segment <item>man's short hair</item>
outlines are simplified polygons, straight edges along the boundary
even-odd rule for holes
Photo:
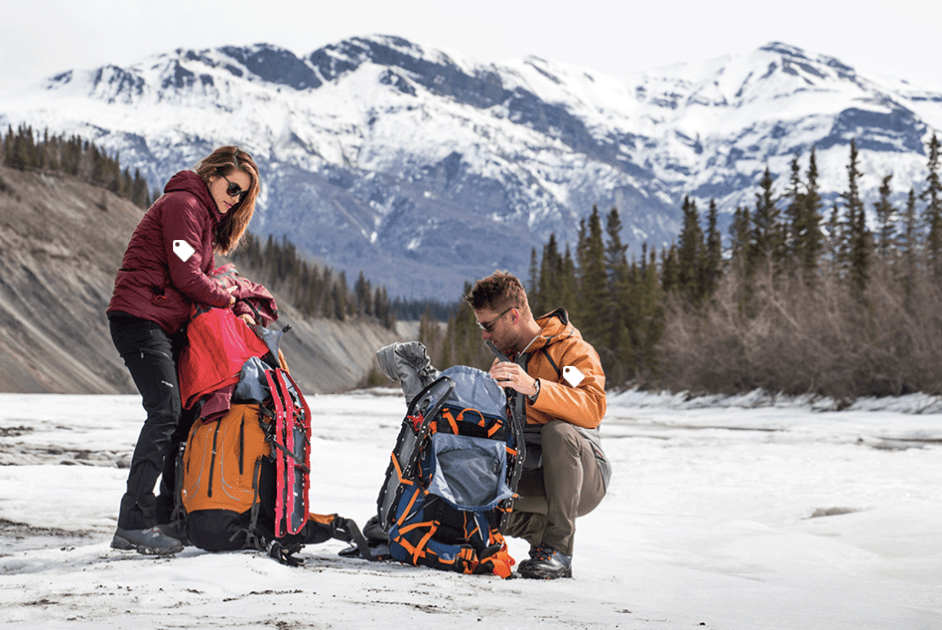
[[[496,311],[501,311],[513,307],[529,312],[529,307],[526,292],[521,282],[512,274],[499,270],[485,278],[478,280],[464,298],[473,309],[489,308]]]

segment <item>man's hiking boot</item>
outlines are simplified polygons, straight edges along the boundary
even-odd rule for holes
[[[125,530],[121,528],[117,528],[111,544],[111,548],[123,550],[135,550],[139,553],[149,555],[169,555],[183,551],[184,545],[178,540],[162,533],[157,526],[149,529],[131,530]]]
[[[518,569],[519,575],[524,578],[535,579],[543,579],[572,578],[571,568],[572,556],[563,554],[547,545],[542,544],[530,552],[531,558],[522,562]]]
[[[539,555],[540,546],[531,545],[528,553],[529,557],[519,563],[517,569],[518,573],[522,573],[528,565],[532,563]]]

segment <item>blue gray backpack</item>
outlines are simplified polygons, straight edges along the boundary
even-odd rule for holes
[[[377,502],[379,525],[388,536],[390,556],[404,563],[466,573],[494,573],[507,578],[514,562],[508,553],[502,533],[504,519],[511,507],[524,456],[522,433],[518,422],[513,421],[504,390],[485,372],[465,365],[447,369],[410,401]]]

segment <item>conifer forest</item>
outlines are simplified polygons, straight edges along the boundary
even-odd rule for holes
[[[880,189],[864,194],[856,144],[851,140],[846,169],[846,187],[830,208],[821,200],[814,148],[807,156],[794,155],[786,182],[775,181],[767,166],[758,183],[754,206],[737,208],[725,236],[719,230],[716,204],[701,209],[689,196],[682,203],[682,228],[672,244],[631,253],[622,241],[619,212],[594,210],[580,222],[577,243],[561,243],[552,234],[540,251],[533,249],[525,283],[534,316],[562,307],[601,357],[609,388],[636,387],[700,393],[742,393],[757,389],[774,393],[828,397],[848,403],[859,397],[913,393],[942,394],[942,182],[940,178],[940,140],[934,134],[926,146],[927,176],[919,189],[910,189],[903,203],[892,198],[892,173],[879,174]],[[471,310],[464,304],[447,304],[430,300],[392,300],[360,273],[351,291],[344,273],[307,261],[287,239],[249,237],[231,258],[245,275],[284,296],[307,317],[369,318],[393,329],[397,319],[421,318],[419,333],[437,368],[460,364],[488,368],[493,358],[483,344]],[[111,157],[82,137],[51,136],[24,126],[8,130],[0,145],[0,163],[13,168],[62,172],[102,187],[146,209],[161,192],[149,193],[141,173],[121,168],[118,156]],[[863,198],[874,199],[869,218]]]
[[[675,241],[658,252],[646,247],[629,257],[620,237],[621,225],[617,208],[602,216],[596,207],[580,227],[574,249],[550,236],[540,252],[532,250],[527,290],[535,316],[563,305],[576,327],[599,352],[610,389],[632,386],[698,393],[741,393],[758,389],[773,393],[829,397],[846,404],[858,397],[897,395],[916,392],[942,394],[942,192],[939,139],[934,134],[927,146],[928,176],[920,190],[910,190],[903,208],[891,203],[891,174],[883,175],[870,222],[866,221],[856,143],[852,140],[846,170],[846,187],[832,207],[825,208],[818,192],[819,175],[813,148],[802,170],[799,154],[792,161],[787,183],[779,193],[768,167],[761,177],[754,207],[737,208],[725,239],[717,227],[717,208],[712,201],[703,213],[689,197],[683,201],[683,225]],[[423,322],[422,335],[440,364],[464,363],[487,367],[493,359],[483,350],[470,308],[455,311],[444,334]]]

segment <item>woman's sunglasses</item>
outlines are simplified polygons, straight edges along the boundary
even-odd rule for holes
[[[245,197],[248,193],[247,189],[243,191],[239,185],[229,180],[226,176],[221,173],[218,174],[228,183],[226,190],[227,195],[231,197],[238,197],[240,203]]]

